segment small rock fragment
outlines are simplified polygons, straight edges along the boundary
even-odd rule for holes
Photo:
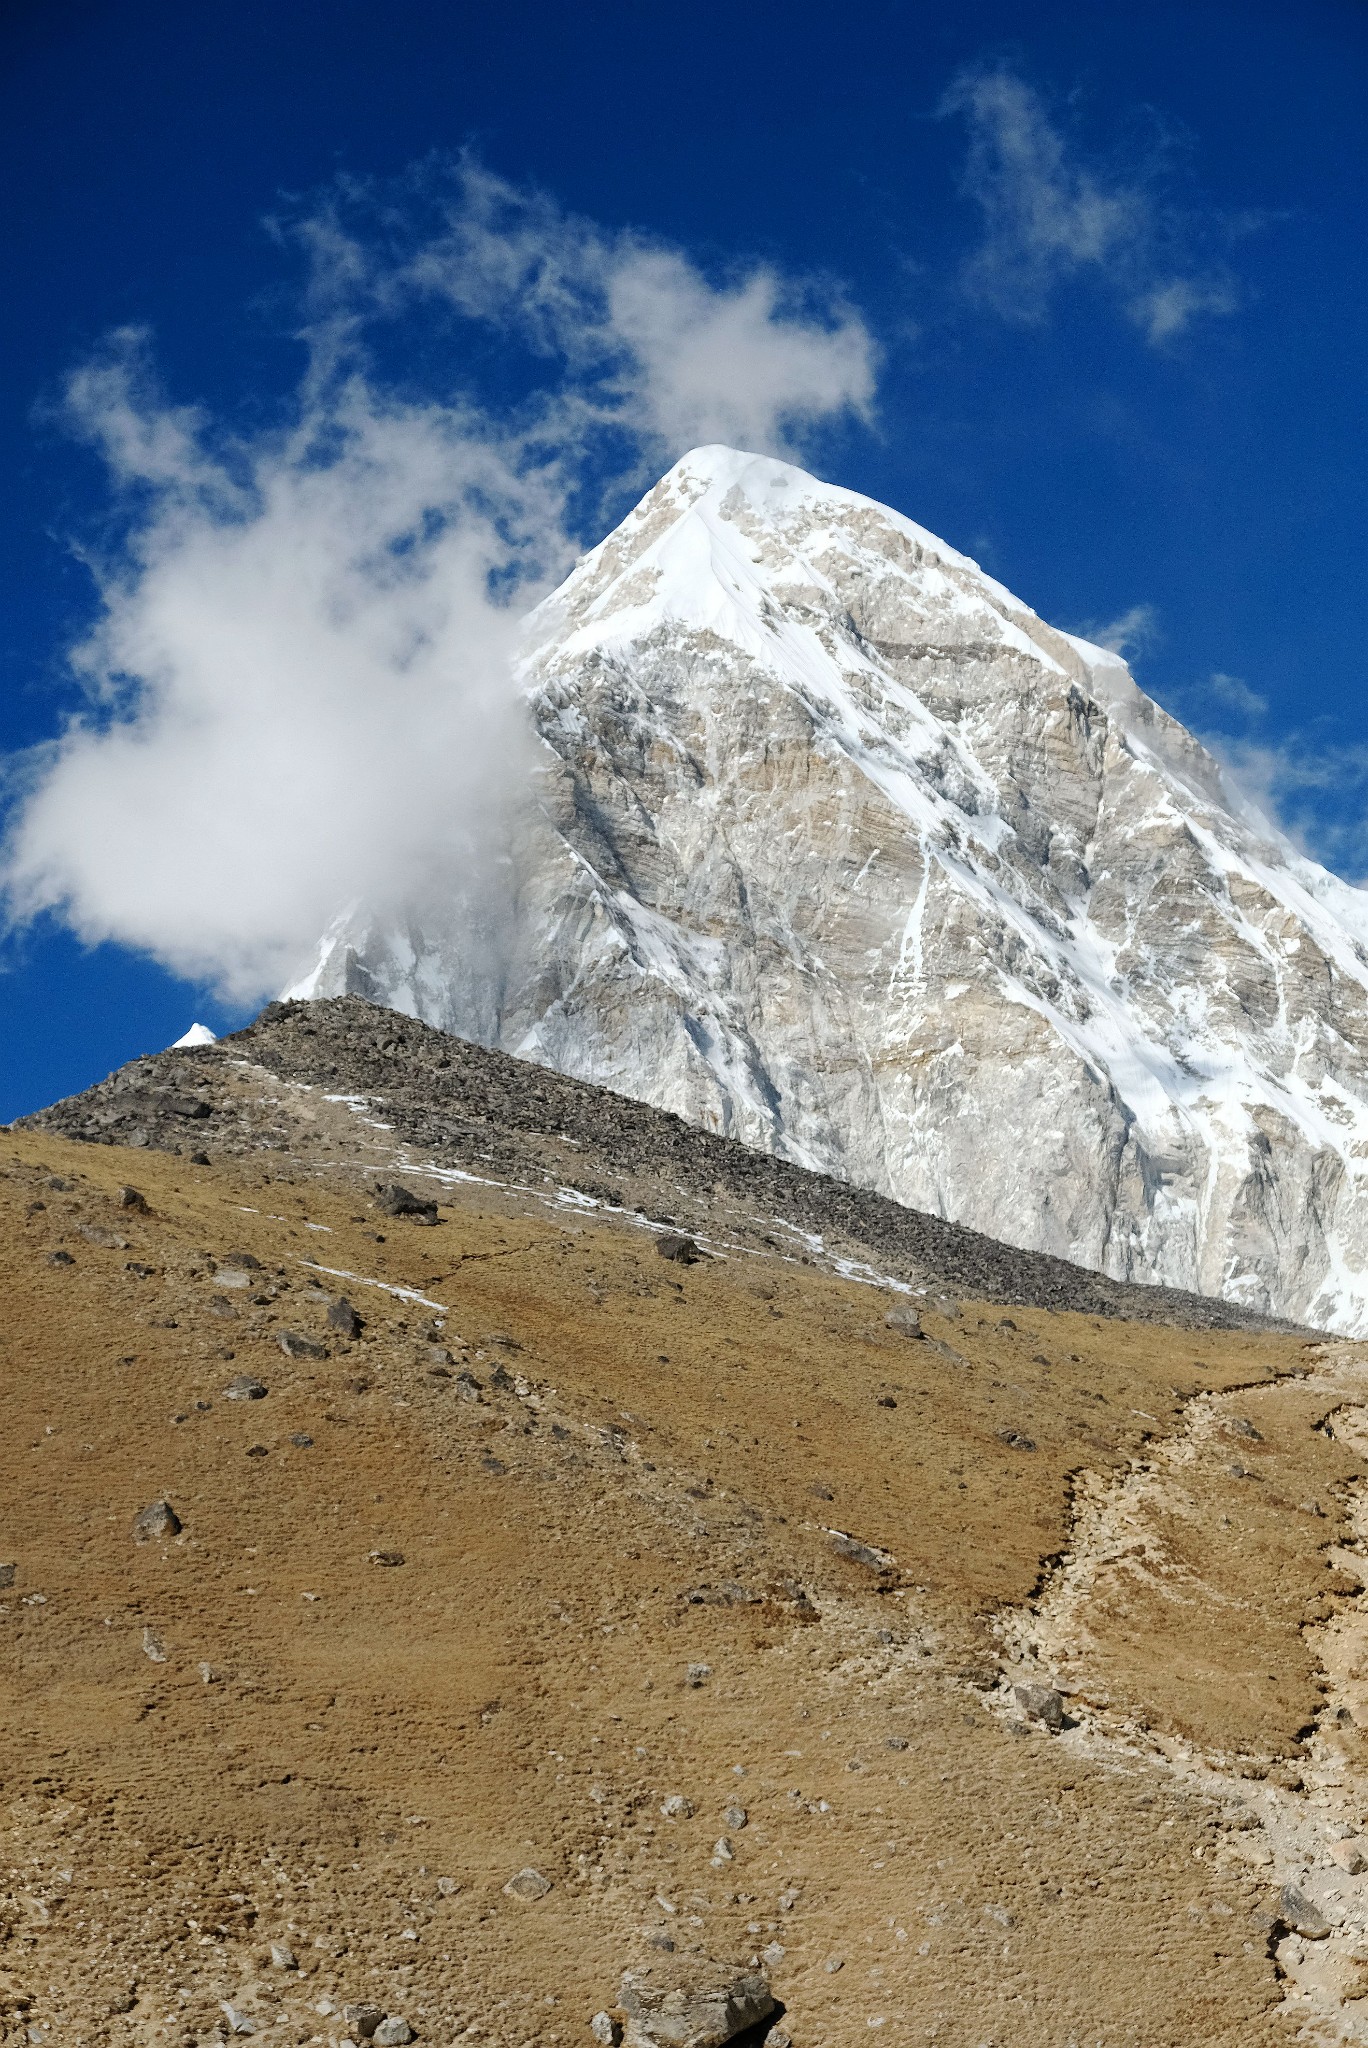
[[[1284,1886],[1280,1895],[1279,1907],[1282,1917],[1295,1932],[1310,1940],[1325,1939],[1332,1931],[1330,1922],[1320,1908],[1292,1882]]]
[[[704,1256],[693,1237],[684,1234],[667,1232],[656,1239],[656,1250],[661,1257],[672,1262],[689,1265],[697,1262]]]
[[[314,1440],[310,1434],[303,1432],[293,1433],[290,1439],[291,1445],[298,1448],[312,1447]]]
[[[723,1836],[718,1838],[713,1847],[712,1860],[714,1866],[719,1867],[734,1860],[735,1854],[734,1848],[728,1837]]]
[[[298,1964],[294,1953],[288,1945],[282,1942],[273,1941],[270,1945],[270,1959],[274,1967],[285,1970],[297,1970]]]
[[[837,1530],[827,1530],[832,1546],[839,1554],[872,1570],[881,1571],[891,1567],[894,1561],[891,1554],[873,1545],[864,1543],[847,1533]]]
[[[376,1184],[376,1204],[385,1214],[430,1226],[438,1224],[437,1205],[435,1201],[421,1197],[399,1184]]]
[[[69,1267],[75,1264],[73,1256],[62,1248],[48,1255],[47,1263],[51,1266],[58,1267]]]
[[[317,1341],[290,1330],[281,1330],[277,1332],[278,1345],[287,1357],[294,1359],[325,1359],[328,1355],[326,1347]]]
[[[371,2040],[385,2016],[382,2009],[370,2003],[343,2004],[342,2015],[344,2025],[358,2040]]]
[[[886,1326],[897,1333],[910,1339],[919,1340],[923,1338],[924,1334],[918,1312],[910,1307],[899,1307],[889,1312],[885,1317]]]
[[[136,1543],[141,1544],[160,1539],[171,1538],[179,1534],[183,1525],[168,1501],[161,1500],[146,1507],[136,1515],[132,1528],[133,1538]]]
[[[120,1208],[142,1214],[149,1213],[146,1197],[135,1187],[126,1185],[119,1188],[117,1200]]]
[[[145,1655],[152,1661],[159,1664],[167,1662],[167,1653],[163,1639],[153,1627],[147,1626],[143,1629],[142,1648]]]
[[[1368,1843],[1356,1836],[1332,1843],[1329,1852],[1333,1860],[1350,1875],[1358,1875],[1368,1868]]]
[[[398,1567],[405,1564],[405,1554],[401,1551],[389,1549],[376,1549],[368,1553],[368,1562],[379,1566],[392,1567]]]
[[[824,1968],[828,1974],[838,1973],[844,1966],[844,1957],[833,1956],[826,1961]]]
[[[377,2048],[404,2048],[414,2040],[414,2033],[408,2022],[400,2016],[386,2016],[378,2025],[372,2037]]]
[[[1011,1448],[1025,1452],[1032,1452],[1037,1448],[1034,1440],[1020,1431],[1010,1428],[1005,1428],[997,1431],[998,1439]]]
[[[553,1887],[552,1881],[530,1865],[516,1873],[503,1887],[505,1895],[525,1901],[536,1901],[546,1896]]]
[[[622,2040],[623,2031],[621,2025],[604,2009],[593,2015],[589,2023],[590,2033],[595,2042],[601,2044],[601,2048],[618,2048]]]
[[[689,1687],[698,1689],[712,1676],[712,1667],[705,1663],[690,1663],[687,1668],[686,1677],[686,1682]]]
[[[782,2024],[777,2023],[767,2031],[763,2039],[763,2048],[793,2048],[792,2036]]]
[[[223,1398],[235,1401],[255,1401],[266,1397],[268,1390],[265,1384],[249,1372],[236,1375],[224,1390]]]
[[[256,2023],[248,2014],[228,2002],[223,2002],[220,2008],[228,2022],[228,2029],[232,2034],[251,2035],[257,2031]]]
[[[346,1297],[339,1297],[332,1302],[327,1313],[328,1325],[350,1341],[359,1337],[364,1327],[364,1320]]]
[[[659,1809],[664,1817],[671,1820],[691,1817],[694,1811],[694,1807],[688,1798],[680,1794],[668,1796]]]
[[[1062,1728],[1064,1716],[1064,1698],[1057,1689],[1037,1682],[1026,1681],[1014,1684],[1013,1693],[1018,1705],[1027,1716],[1055,1732]]]
[[[17,1563],[13,1561],[0,1562],[0,1590],[5,1590],[13,1587],[15,1583],[17,1574]]]
[[[728,1827],[734,1831],[738,1831],[745,1828],[748,1823],[748,1811],[743,1807],[736,1804],[730,1804],[725,1811],[724,1819]]]

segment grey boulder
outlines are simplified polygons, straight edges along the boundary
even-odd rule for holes
[[[172,1538],[181,1532],[182,1524],[169,1502],[162,1500],[149,1505],[139,1512],[134,1519],[132,1532],[135,1543],[142,1544],[155,1540]]]

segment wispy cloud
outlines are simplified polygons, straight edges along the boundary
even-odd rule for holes
[[[1198,316],[1229,314],[1239,299],[1228,264],[1203,248],[1216,224],[1170,199],[1161,160],[1127,172],[1088,161],[1036,89],[1007,69],[969,70],[956,80],[941,109],[966,121],[970,139],[962,187],[982,212],[984,237],[964,267],[963,281],[971,295],[1007,320],[1028,325],[1044,322],[1058,288],[1069,278],[1090,274],[1104,285],[1151,344],[1160,345],[1186,330]]]
[[[1164,694],[1167,707],[1182,719],[1220,764],[1227,788],[1235,801],[1247,804],[1289,838],[1303,853],[1352,881],[1368,876],[1368,746],[1338,739],[1325,721],[1275,734],[1267,730],[1270,699],[1239,676],[1217,671]]]
[[[1207,679],[1200,694],[1245,722],[1258,721],[1268,712],[1268,699],[1241,678],[1216,670]]]
[[[308,362],[284,426],[245,434],[158,389],[147,336],[124,331],[69,380],[66,419],[102,455],[123,521],[121,541],[94,562],[102,608],[98,626],[69,656],[85,707],[51,743],[3,766],[10,802],[0,881],[10,925],[53,910],[87,941],[115,940],[244,1001],[281,984],[349,900],[408,906],[430,889],[478,895],[472,876],[493,859],[506,801],[526,784],[528,752],[513,682],[521,611],[563,573],[577,549],[570,507],[611,475],[660,468],[693,443],[721,436],[782,452],[818,421],[872,407],[876,353],[861,320],[838,297],[759,265],[713,281],[685,251],[571,217],[469,165],[429,168],[397,188],[340,188],[284,228],[309,258],[300,315]],[[412,365],[481,360],[470,334],[494,335],[498,366],[519,347],[533,370],[514,391],[418,375]]]
[[[1283,830],[1304,853],[1360,886],[1368,886],[1368,745],[1338,742],[1320,734],[1295,732],[1275,738],[1240,737],[1218,731],[1201,734],[1204,742],[1220,762],[1230,782]]]
[[[725,440],[763,452],[793,454],[814,424],[841,414],[871,417],[879,353],[864,320],[833,285],[786,275],[769,264],[735,265],[714,280],[684,251],[635,230],[611,229],[564,211],[544,193],[511,184],[470,159],[416,168],[400,191],[351,182],[337,187],[326,204],[289,229],[308,245],[314,268],[315,346],[377,318],[410,316],[423,300],[514,337],[560,374],[554,425],[564,438],[570,393],[584,426],[616,426],[667,459],[702,441]]]
[[[1147,603],[1136,603],[1111,621],[1085,625],[1079,629],[1080,635],[1095,645],[1127,658],[1152,645],[1158,636],[1158,615],[1155,607]]]

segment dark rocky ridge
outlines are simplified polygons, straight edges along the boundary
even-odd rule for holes
[[[821,1236],[828,1254],[860,1260],[908,1282],[1002,1303],[1203,1328],[1295,1329],[1225,1301],[1165,1288],[1120,1283],[1048,1255],[1027,1252],[851,1185],[760,1153],[637,1101],[449,1035],[355,996],[304,1003],[272,1003],[250,1027],[209,1047],[167,1052],[131,1063],[99,1085],[22,1121],[85,1142],[139,1145],[211,1157],[296,1149],[288,1112],[232,1085],[247,1063],[284,1082],[369,1099],[398,1139],[436,1165],[461,1167],[535,1185],[547,1179],[665,1222],[796,1249],[788,1231]]]

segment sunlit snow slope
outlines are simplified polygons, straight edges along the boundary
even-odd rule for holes
[[[1368,898],[1309,862],[1225,787],[1210,755],[1136,687],[1118,657],[1049,627],[972,563],[902,516],[775,461],[710,447],[685,457],[534,616],[525,682],[546,765],[501,871],[500,896],[472,911],[457,877],[438,906],[399,920],[348,911],[293,995],[362,992],[439,1025],[587,1077],[1024,1246],[1047,1249],[1119,1276],[1176,1283],[1354,1331],[1368,1329]]]

